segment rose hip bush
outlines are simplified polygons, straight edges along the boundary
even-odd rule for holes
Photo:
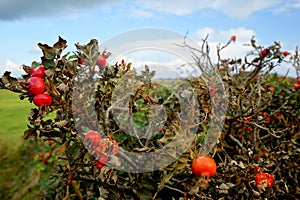
[[[128,135],[116,122],[109,110],[112,106],[113,93],[123,76],[135,73],[132,64],[121,61],[109,65],[106,60],[111,54],[105,51],[99,52],[98,41],[93,39],[86,45],[76,44],[77,51],[62,54],[68,43],[61,37],[53,46],[38,43],[43,53],[40,62],[34,62],[29,66],[23,65],[24,73],[22,82],[10,76],[10,72],[5,72],[0,81],[0,88],[20,93],[20,100],[27,99],[39,106],[28,111],[28,128],[24,133],[25,141],[35,138],[54,142],[57,148],[45,156],[35,155],[36,161],[50,159],[54,170],[46,196],[57,199],[177,199],[181,197],[185,199],[217,199],[221,198],[234,199],[272,198],[276,199],[295,198],[300,194],[299,178],[300,128],[300,91],[292,86],[298,81],[291,78],[278,76],[271,71],[276,67],[283,67],[289,62],[295,66],[299,79],[300,59],[297,49],[294,55],[282,50],[279,42],[267,47],[258,46],[253,37],[249,43],[254,49],[243,58],[223,58],[221,51],[239,39],[232,36],[226,45],[218,47],[217,53],[218,59],[214,64],[210,57],[208,43],[204,40],[202,49],[194,49],[184,41],[182,47],[190,49],[192,53],[200,52],[202,56],[194,56],[197,67],[203,72],[218,71],[224,84],[226,93],[220,93],[217,85],[207,86],[208,73],[188,80],[196,92],[199,105],[199,112],[203,114],[199,116],[200,126],[188,151],[180,155],[174,155],[175,160],[166,167],[152,172],[142,173],[128,173],[111,168],[107,164],[117,156],[128,161],[128,168],[136,167],[135,161],[122,154],[122,149],[135,152],[150,152],[162,147],[178,137],[184,137],[186,133],[178,128],[180,121],[178,114],[180,106],[171,89],[159,86],[152,79],[155,73],[146,66],[139,79],[144,84],[131,94],[129,105],[132,111],[132,123],[138,126],[148,125],[147,118],[152,114],[146,109],[153,105],[163,104],[167,108],[166,115],[168,119],[164,125],[158,127],[154,137],[146,140]],[[228,100],[225,122],[217,143],[209,154],[216,162],[212,169],[200,169],[212,172],[205,183],[195,171],[200,173],[193,161],[199,159],[199,151],[204,143],[215,133],[209,130],[209,117],[213,115],[212,102],[219,97]],[[266,184],[256,173],[258,168],[273,179]],[[98,76],[95,91],[89,82],[95,75]],[[92,116],[97,120],[97,125],[92,129],[86,128],[93,126]],[[86,118],[77,118],[78,114],[86,114]],[[81,91],[89,95],[79,95]],[[73,96],[75,89],[77,97]]]

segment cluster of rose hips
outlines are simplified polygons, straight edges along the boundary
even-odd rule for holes
[[[98,159],[95,159],[94,161],[94,165],[99,169],[100,169],[108,162],[108,158],[105,154],[101,154]]]
[[[119,151],[118,147],[118,143],[109,136],[103,137],[99,132],[91,130],[87,133],[86,133],[84,137],[84,141],[89,148],[90,149],[92,149],[92,153],[96,158],[94,161],[95,166],[99,169],[101,169],[108,161],[108,155],[114,155],[118,153]]]
[[[264,117],[264,121],[267,123],[270,123],[271,122],[271,118],[269,116],[268,118],[268,113],[267,112],[263,112],[262,115]]]
[[[265,123],[269,123],[273,120],[272,119],[267,112],[262,112],[261,117],[260,115],[258,119],[263,120],[264,120]],[[233,128],[239,128],[241,124],[240,122],[236,121],[234,121],[232,125],[233,125]],[[243,120],[247,122],[251,122],[253,121],[252,117],[243,117]],[[281,117],[281,113],[280,112],[276,112],[276,116],[274,118],[275,120],[279,118],[277,117]],[[247,130],[250,132],[254,131],[253,130],[253,128],[249,126],[248,125]]]
[[[234,129],[236,129],[240,127],[241,123],[237,121],[234,121],[232,124]],[[250,125],[246,125],[247,129],[247,131],[252,132],[253,130],[253,129]],[[250,122],[252,121],[252,118],[250,117],[244,117],[244,120]]]
[[[267,48],[263,49],[260,53],[260,56],[264,58],[264,57],[269,56],[270,50]],[[283,54],[282,55],[285,57],[291,54],[289,53],[291,52],[285,51],[281,53]]]
[[[282,117],[282,114],[279,112],[274,113],[277,115],[269,116],[270,115],[266,112],[263,112],[261,116],[259,116],[260,121],[261,120],[264,120],[265,123],[272,123],[270,122],[275,121]]]
[[[103,53],[99,55],[99,57],[96,62],[96,63],[99,67],[103,67],[107,65],[107,59],[111,54],[108,52],[104,51]],[[84,58],[83,60],[82,55],[79,51],[77,54],[79,55],[77,55],[78,57],[78,64],[84,64]],[[74,73],[74,70],[73,70],[68,73]],[[65,75],[69,74],[67,73],[69,72],[65,71]],[[122,65],[124,61],[122,59]]]
[[[41,153],[36,155],[32,154],[31,153],[30,157],[39,161],[40,162],[44,162],[42,163],[47,164],[50,157],[51,157],[51,153],[49,152],[44,153],[46,154]]]
[[[29,73],[31,76],[27,81],[25,84],[25,88],[26,88],[28,93],[30,96],[34,96],[33,101],[34,104],[39,107],[46,106],[50,106],[52,103],[52,98],[49,94],[45,93],[44,94],[46,87],[44,80],[43,80],[45,77],[45,69],[42,65],[35,68],[31,68],[29,71]]]

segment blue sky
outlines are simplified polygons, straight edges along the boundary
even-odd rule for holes
[[[52,44],[57,41],[59,35],[68,41],[68,51],[75,51],[75,42],[86,43],[93,38],[97,38],[100,42],[105,41],[121,33],[135,29],[150,27],[164,28],[176,31],[182,34],[189,32],[189,37],[198,43],[208,34],[212,51],[217,44],[227,42],[231,35],[237,35],[237,42],[225,51],[223,56],[236,56],[245,54],[249,50],[243,45],[250,42],[251,37],[255,36],[259,44],[267,46],[278,40],[283,46],[283,50],[292,51],[300,44],[300,27],[298,23],[300,16],[300,0],[254,0],[250,1],[232,0],[158,0],[89,0],[85,1],[79,0],[67,0],[63,1],[55,0],[50,1],[28,0],[0,0],[0,75],[6,70],[12,71],[17,76],[22,73],[19,65],[23,64],[30,65],[33,60],[40,61],[41,52],[37,46],[38,42]],[[290,76],[296,76],[292,68],[287,67],[278,71],[285,73],[286,69],[291,69]]]

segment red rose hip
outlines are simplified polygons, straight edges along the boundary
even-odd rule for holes
[[[284,56],[288,56],[290,53],[288,51],[284,51],[283,54]]]
[[[206,156],[200,156],[193,161],[191,166],[193,174],[197,176],[210,178],[212,176],[216,173],[216,167],[217,167],[215,162],[213,158]]]
[[[236,41],[236,37],[237,36],[233,35],[231,36],[231,40],[235,42]]]
[[[39,107],[46,106],[50,106],[52,103],[52,97],[48,94],[42,93],[44,94],[39,94],[34,97],[33,100],[34,104]]]
[[[45,69],[42,65],[36,68],[31,68],[29,72],[32,78],[33,77],[37,77],[44,78],[45,76]]]
[[[90,131],[85,135],[84,140],[85,142],[89,142],[91,143],[93,147],[95,147],[99,145],[101,140],[102,140],[100,133],[96,131],[90,130],[92,131]]]
[[[261,55],[264,57],[268,55],[269,53],[269,49],[264,49],[261,51]]]
[[[107,60],[106,62],[107,57],[103,55],[100,55],[99,59],[96,61],[96,64],[101,67],[102,67],[106,66]]]
[[[272,185],[274,181],[274,177],[270,174],[263,172],[258,172],[260,173],[256,174],[255,181],[257,186],[261,186],[269,188],[273,186]]]
[[[44,81],[39,77],[32,77],[27,80],[27,84],[29,84],[29,88],[28,91],[29,95],[36,95],[40,94],[44,92],[46,87]]]
[[[296,83],[295,85],[294,83],[294,89],[296,90],[300,89],[300,84]]]

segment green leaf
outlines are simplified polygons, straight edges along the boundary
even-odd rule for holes
[[[177,170],[181,170],[187,167],[187,163],[179,163],[178,161],[176,168]]]
[[[47,68],[53,68],[57,65],[55,65],[55,62],[56,61],[47,59],[44,57],[40,58],[42,59],[42,65],[46,67]]]
[[[32,68],[35,68],[41,65],[41,63],[34,61],[33,61],[31,65]]]
[[[72,55],[68,57],[69,62],[70,61],[77,60],[79,58],[75,55]]]

